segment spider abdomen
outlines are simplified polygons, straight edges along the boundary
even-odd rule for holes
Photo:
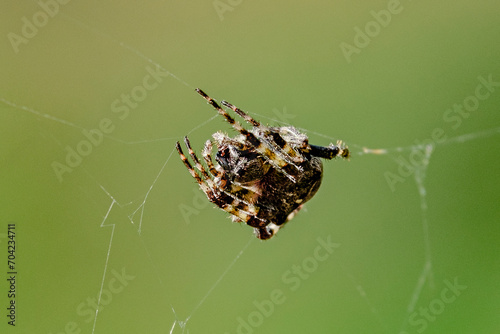
[[[296,175],[296,183],[292,182],[280,172],[272,167],[266,175],[261,183],[261,187],[262,195],[258,198],[257,203],[262,206],[271,208],[270,213],[267,218],[276,225],[281,225],[287,222],[287,218],[292,212],[312,198],[318,190],[321,183],[323,171],[322,163],[320,158],[312,157],[311,160],[305,162],[300,165],[303,171]]]

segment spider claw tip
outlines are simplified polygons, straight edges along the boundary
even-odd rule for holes
[[[195,89],[197,93],[198,93],[205,98],[208,98],[208,96],[205,92],[198,88]]]

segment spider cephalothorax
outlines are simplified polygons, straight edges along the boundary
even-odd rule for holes
[[[315,146],[308,143],[308,137],[293,127],[268,127],[262,125],[238,108],[225,101],[220,102],[252,125],[252,130],[247,130],[231,117],[220,105],[201,90],[195,90],[212,105],[240,134],[233,138],[217,131],[213,136],[217,149],[215,166],[211,157],[212,142],[208,139],[202,154],[208,170],[203,166],[194,152],[187,137],[183,139],[198,172],[192,166],[184,154],[178,141],[176,145],[177,151],[188,170],[211,202],[232,215],[233,221],[242,222],[254,227],[257,238],[269,239],[302,208],[303,204],[314,196],[320,186],[323,170],[321,158],[330,159],[338,157],[349,159],[349,150],[339,141],[326,147]]]

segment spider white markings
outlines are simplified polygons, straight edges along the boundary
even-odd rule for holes
[[[222,105],[232,110],[252,126],[251,130],[246,129],[229,115],[219,104],[200,89],[195,90],[240,134],[232,138],[221,132],[214,133],[213,138],[217,148],[214,165],[211,154],[213,149],[211,140],[206,141],[202,154],[207,168],[203,166],[191,146],[189,139],[185,136],[184,141],[196,169],[192,165],[184,154],[178,141],[176,148],[185,166],[207,196],[208,200],[232,215],[233,221],[244,222],[253,228],[257,237],[264,240],[269,239],[300,210],[305,202],[312,198],[319,188],[322,179],[323,169],[321,158],[330,160],[336,157],[349,159],[350,155],[348,148],[340,141],[327,147],[309,145],[307,136],[291,126],[283,127],[272,127],[264,126],[241,110],[228,102],[222,101]]]

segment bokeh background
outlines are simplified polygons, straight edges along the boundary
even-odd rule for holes
[[[499,189],[500,83],[499,4],[493,1],[290,1],[284,2],[223,0],[211,1],[45,1],[6,1],[1,12],[0,73],[0,188],[1,333],[500,333]],[[306,130],[312,143],[323,145],[342,138],[354,152],[350,161],[327,161],[321,190],[299,215],[271,241],[253,240],[251,228],[235,224],[206,201],[176,155],[174,143],[188,133],[197,152],[217,129],[234,133],[193,90],[199,86],[216,99],[232,102],[271,126],[289,123]],[[15,329],[7,324],[7,223],[16,223],[17,257],[17,317]],[[448,139],[443,143],[432,141],[429,163],[417,163],[407,176],[399,173],[400,162],[423,150],[414,147],[430,139],[436,128]],[[454,105],[473,102],[481,77],[494,82],[484,99],[468,113],[453,112]],[[64,164],[69,148],[90,152],[58,179],[53,163]],[[83,134],[101,126],[109,132],[89,147]],[[332,253],[321,253],[319,238],[336,244]],[[385,154],[363,154],[363,147],[391,149]],[[170,74],[150,80],[158,65]],[[386,175],[400,176],[391,188]]]

